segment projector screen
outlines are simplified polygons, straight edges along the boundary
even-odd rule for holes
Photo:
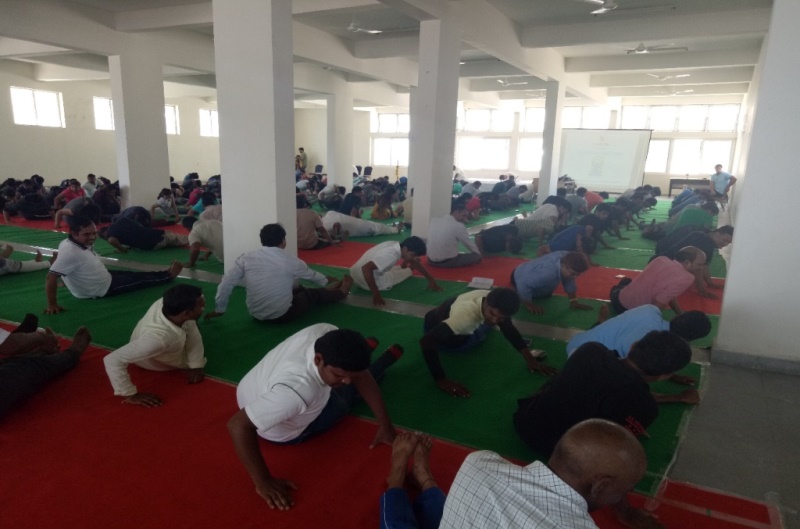
[[[576,181],[577,185],[595,191],[621,192],[642,185],[646,160],[652,131],[648,130],[592,129],[563,129],[562,134],[559,176],[566,174]]]

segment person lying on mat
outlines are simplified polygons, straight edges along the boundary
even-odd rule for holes
[[[579,252],[555,251],[524,263],[520,265],[512,272],[511,279],[512,286],[518,293],[526,309],[533,314],[544,315],[544,309],[533,303],[533,299],[538,299],[550,297],[560,282],[569,298],[570,308],[578,310],[592,310],[591,306],[580,303],[577,298],[577,288],[575,279],[588,269],[588,264],[585,258]]]
[[[351,216],[335,211],[330,210],[322,218],[323,227],[328,231],[332,233],[336,232],[347,233],[349,237],[361,237],[394,234],[398,233],[402,231],[402,223],[385,224],[369,221]]]
[[[57,296],[58,280],[62,279],[67,288],[74,297],[81,299],[107,297],[153,286],[162,285],[171,281],[181,273],[182,265],[175,260],[168,270],[156,272],[140,272],[124,270],[107,270],[100,259],[94,251],[93,245],[98,235],[95,223],[86,218],[74,216],[68,220],[69,234],[68,238],[61,242],[58,249],[58,257],[51,266],[45,282],[45,288],[47,300],[47,307],[43,312],[47,314],[56,314],[66,310],[58,304]]]
[[[216,294],[214,311],[206,315],[206,320],[224,315],[233,288],[241,283],[246,287],[246,305],[251,316],[257,320],[278,323],[286,323],[296,319],[316,305],[334,303],[343,300],[349,293],[354,279],[346,274],[342,280],[311,270],[306,263],[284,251],[286,244],[286,230],[279,224],[267,224],[260,231],[261,248],[241,255],[236,260],[233,267],[225,273]],[[301,279],[313,282],[324,288],[307,288],[294,285]]]
[[[661,309],[654,305],[648,304],[627,311],[620,315],[609,319],[609,307],[605,304],[600,310],[600,316],[596,325],[592,328],[574,336],[567,344],[567,356],[571,356],[580,346],[590,342],[598,342],[614,352],[621,358],[625,358],[635,343],[651,331],[671,331],[688,342],[707,336],[711,329],[711,323],[707,315],[700,311],[688,311],[674,317],[671,321],[663,319]],[[695,379],[680,375],[672,375],[671,381],[686,385],[694,385]]]
[[[388,290],[413,275],[413,271],[419,271],[428,281],[428,290],[437,291],[443,290],[419,261],[419,257],[426,255],[426,244],[420,237],[412,236],[399,243],[394,241],[389,241],[376,245],[366,252],[362,256],[350,269],[350,273],[356,285],[372,292],[374,305],[381,306],[386,305],[380,292]]]
[[[640,274],[632,280],[627,277],[621,279],[618,284],[612,287],[609,296],[612,307],[617,314],[622,314],[627,310],[648,304],[656,305],[661,308],[668,306],[673,309],[677,315],[683,312],[677,300],[680,295],[687,291],[695,280],[695,270],[702,270],[706,261],[706,254],[696,247],[688,246],[680,250],[673,259],[664,256],[658,257],[651,261]]]
[[[46,269],[50,267],[57,257],[57,252],[54,252],[51,258],[44,261],[41,252],[37,250],[36,255],[33,260],[26,260],[20,261],[10,258],[14,250],[13,246],[6,244],[0,253],[0,276],[8,274],[30,272]]]
[[[38,318],[32,314],[27,314],[21,324],[14,330],[10,332],[0,329],[0,406],[0,420],[13,409],[32,396],[54,379],[77,366],[81,356],[91,342],[91,336],[86,327],[80,327],[73,336],[72,344],[66,349],[59,352],[59,340],[49,328],[42,331],[37,330]]]
[[[376,380],[403,354],[400,345],[392,345],[371,364],[371,353],[377,345],[377,339],[366,339],[358,332],[321,323],[306,328],[289,337],[271,351],[242,379],[237,388],[237,401],[240,409],[227,424],[237,455],[253,481],[257,492],[271,508],[286,510],[293,506],[292,492],[297,486],[292,482],[272,474],[265,461],[259,445],[259,437],[277,444],[297,444],[329,429],[346,416],[351,406],[363,399],[375,415],[379,426],[369,448],[382,443],[391,444],[395,437],[395,430],[385,406]]]
[[[464,223],[468,218],[465,199],[460,198],[452,201],[450,214],[432,219],[429,227],[427,245],[428,253],[427,258],[429,266],[450,268],[467,266],[479,263],[482,257],[480,251],[471,238]],[[459,253],[459,243],[463,244],[469,251],[468,253]]]
[[[125,253],[131,248],[148,251],[161,249],[169,247],[179,247],[188,245],[188,236],[143,225],[127,217],[118,217],[111,225],[99,229],[98,233],[99,237],[105,240],[114,247],[116,252]]]
[[[590,266],[596,266],[591,260],[591,255],[596,249],[597,242],[593,237],[594,228],[592,226],[576,225],[572,225],[560,231],[552,237],[548,243],[540,246],[537,250],[537,256],[541,256],[556,251],[577,252],[582,255]]]
[[[516,254],[522,253],[522,239],[519,235],[519,227],[514,223],[510,223],[504,225],[496,226],[483,230],[475,236],[475,243],[482,255],[493,253],[510,252]]]
[[[693,231],[680,228],[660,241],[656,246],[655,256],[667,256],[674,260],[677,253],[686,246],[695,246],[705,253],[706,259],[703,267],[692,270],[695,277],[695,287],[699,295],[714,300],[718,297],[707,289],[721,289],[722,286],[713,282],[710,275],[709,266],[717,249],[721,249],[727,246],[732,242],[734,226],[726,225],[709,232],[698,230]]]
[[[204,378],[204,367],[206,363],[202,338],[196,324],[205,307],[205,300],[201,288],[191,285],[179,284],[165,291],[162,298],[153,303],[134,329],[129,343],[104,357],[104,365],[115,395],[124,397],[123,402],[148,407],[161,406],[162,400],[154,394],[140,392],[132,382],[128,370],[128,365],[135,364],[144,369],[159,371],[178,369],[186,371],[189,384],[200,383]]]
[[[625,498],[645,473],[647,465],[645,452],[634,436],[616,423],[592,418],[569,429],[559,441],[547,463],[536,461],[524,467],[508,461],[497,454],[486,450],[474,452],[464,459],[447,496],[437,486],[429,467],[430,438],[420,434],[400,433],[394,442],[387,490],[380,499],[381,528],[428,528],[451,529],[462,528],[485,529],[503,527],[544,527],[597,528],[589,512],[607,505],[614,505],[618,519],[630,527],[661,527],[647,512],[632,508]],[[412,506],[403,488],[408,464],[412,458],[412,476],[422,490]]]
[[[449,299],[425,315],[424,322],[424,335],[419,341],[426,364],[437,385],[442,391],[455,397],[470,397],[470,392],[466,386],[447,378],[439,358],[439,351],[462,352],[478,346],[485,338],[486,333],[494,326],[498,326],[507,340],[522,356],[529,371],[549,375],[555,373],[554,369],[540,362],[541,356],[534,357],[527,344],[511,321],[511,317],[518,311],[520,303],[519,297],[515,291],[507,288],[499,288],[491,290],[477,290]]]
[[[223,225],[221,221],[212,219],[203,221],[191,216],[183,217],[181,222],[184,227],[189,230],[188,241],[190,248],[189,260],[183,266],[190,268],[194,267],[198,259],[203,260],[208,260],[212,255],[222,263],[224,259]],[[204,256],[200,258],[201,248],[207,248],[206,252]]]

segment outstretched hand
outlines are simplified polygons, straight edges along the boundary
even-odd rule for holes
[[[61,312],[66,311],[67,310],[59,305],[51,305],[46,308],[43,312],[43,314],[57,314]]]
[[[158,407],[162,405],[163,401],[157,396],[153,394],[147,393],[137,393],[133,395],[126,398],[122,401],[123,403],[139,405],[147,408]]]
[[[265,483],[256,487],[257,492],[268,504],[271,509],[287,510],[294,506],[294,502],[291,495],[291,491],[297,490],[297,486],[293,482],[277,478],[270,478]]]
[[[538,315],[544,314],[544,308],[541,307],[529,302],[524,303],[526,310],[527,310],[533,314]]]
[[[446,379],[441,379],[436,382],[438,388],[453,397],[469,398],[471,394],[467,387],[457,382]]]
[[[557,373],[557,369],[551,366],[545,364],[529,356],[526,359],[526,365],[528,370],[532,373],[538,373],[547,376],[553,375]]]
[[[632,529],[666,529],[665,526],[660,523],[653,514],[642,509],[629,508],[624,514],[618,514],[617,519],[625,526]]]
[[[381,425],[378,429],[374,438],[369,447],[370,449],[374,448],[380,444],[392,445],[397,435],[394,428],[391,424],[386,426]]]
[[[196,368],[194,369],[189,369],[187,372],[187,378],[188,384],[196,384],[202,382],[204,379],[204,368]]]
[[[223,316],[225,314],[215,311],[214,311],[207,313],[204,317],[204,321],[208,321],[214,318]]]

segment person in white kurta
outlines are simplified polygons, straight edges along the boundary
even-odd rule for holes
[[[330,231],[334,230],[334,224],[339,223],[342,231],[347,231],[349,237],[358,237],[373,236],[387,234],[397,234],[403,226],[399,224],[384,224],[360,219],[334,211],[328,211],[322,219],[323,225],[326,230]]]
[[[206,361],[202,339],[196,321],[205,309],[205,301],[201,288],[190,285],[176,285],[165,292],[163,298],[154,302],[136,326],[129,343],[104,357],[104,364],[115,395],[125,397],[124,402],[149,407],[159,406],[163,402],[156,395],[140,392],[130,379],[127,365],[134,364],[145,369],[160,371],[176,369],[188,370],[188,383],[193,384],[203,380]]]

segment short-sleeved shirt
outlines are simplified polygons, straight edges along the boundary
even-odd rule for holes
[[[721,172],[710,175],[710,180],[716,193],[719,194],[724,194],[727,187],[732,177],[733,176],[726,172]]]
[[[210,220],[217,220],[221,222],[223,221],[222,205],[216,204],[205,207],[202,212],[198,217],[198,221],[202,222]]]
[[[560,282],[565,291],[570,294],[576,292],[576,285],[574,279],[564,280],[561,275],[561,259],[569,252],[563,251],[556,251],[526,262],[516,268],[512,275],[521,299],[528,300],[550,296]]]
[[[374,279],[379,290],[387,290],[394,286],[393,282],[383,275],[395,266],[401,257],[401,250],[400,243],[393,241],[386,241],[371,248],[366,252],[362,256],[351,268],[351,275],[355,275],[359,277],[362,275],[361,268],[369,262],[373,262],[377,268],[373,271]]]
[[[143,250],[151,250],[164,239],[164,231],[143,226],[135,221],[125,217],[120,217],[108,227],[108,236],[116,238],[121,244]]]
[[[429,261],[439,262],[456,257],[459,252],[459,242],[463,243],[472,253],[479,253],[477,248],[471,239],[465,225],[456,220],[452,215],[449,214],[442,217],[435,218],[430,221],[428,233],[427,250],[427,256]]]
[[[484,322],[484,318],[482,310],[482,303],[484,298],[489,295],[489,290],[476,290],[458,296],[450,307],[449,316],[443,322],[457,335],[470,335]]]
[[[619,294],[619,301],[627,309],[631,309],[648,304],[664,306],[687,290],[693,283],[695,278],[693,274],[687,271],[682,264],[667,257],[661,256],[651,261],[639,275],[629,284],[622,289]]]
[[[188,236],[188,241],[190,245],[197,243],[207,248],[220,261],[224,261],[223,230],[223,223],[215,220],[201,222],[195,222]]]
[[[259,436],[272,441],[281,442],[291,441],[300,435],[304,430],[320,413],[327,403],[331,388],[323,382],[314,363],[314,345],[317,339],[338,328],[328,324],[322,323],[306,328],[289,337],[273,349],[242,379],[237,388],[237,402],[257,429]]]
[[[360,208],[361,204],[361,197],[356,195],[352,193],[348,193],[345,197],[339,209],[339,212],[346,215],[350,215],[353,208]]]
[[[705,210],[698,207],[687,207],[680,212],[674,225],[668,229],[668,233],[670,233],[679,227],[687,225],[692,226],[696,229],[708,228],[712,226],[713,216]]]
[[[506,224],[485,229],[480,232],[484,252],[489,253],[497,253],[506,251],[506,240],[508,236],[516,236],[520,233],[517,226],[513,224]]]
[[[591,342],[577,349],[567,361],[563,369],[544,387],[532,396],[518,401],[519,406],[514,418],[514,425],[517,432],[524,441],[543,456],[549,457],[556,443],[569,428],[587,419],[596,418],[606,419],[626,427],[638,436],[655,420],[658,414],[658,406],[650,391],[649,386],[637,371],[600,343]]]
[[[68,238],[61,242],[58,248],[58,257],[52,265],[49,272],[62,278],[69,291],[77,298],[83,299],[104,297],[111,284],[111,275],[95,253],[93,247],[83,246],[70,238]]]
[[[673,259],[681,249],[689,246],[693,246],[698,248],[704,252],[706,256],[706,264],[710,263],[717,249],[717,245],[709,235],[702,231],[690,231],[687,235],[685,232],[695,228],[692,226],[684,226],[687,230],[680,232],[677,230],[668,236],[670,238],[665,242],[673,244],[665,245],[656,244],[656,255],[663,256]],[[673,237],[673,234],[685,234],[683,237]],[[661,243],[664,239],[658,242]]]
[[[595,327],[574,336],[567,344],[567,353],[570,357],[574,351],[584,344],[591,342],[597,342],[614,351],[622,358],[626,358],[632,345],[651,331],[661,331],[670,330],[670,322],[663,318],[661,309],[653,305],[648,304],[634,308],[608,320]]]
[[[316,229],[324,227],[320,216],[310,208],[297,209],[296,215],[297,219],[297,237],[299,249],[311,249],[318,243],[319,239]]]
[[[592,212],[596,206],[604,201],[603,197],[596,193],[588,190],[584,196],[586,202],[586,206],[587,212]]]
[[[576,250],[578,236],[586,236],[586,226],[582,225],[573,225],[562,230],[552,237],[549,243],[551,251],[572,251]]]

